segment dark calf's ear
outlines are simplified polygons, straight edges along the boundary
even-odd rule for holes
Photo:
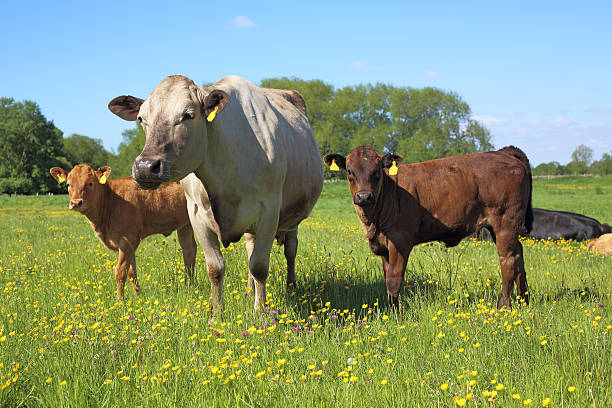
[[[339,154],[333,153],[335,154],[328,154],[324,156],[324,161],[330,168],[332,170],[346,169],[346,161],[345,156],[343,156]],[[336,169],[333,168],[334,162],[338,168]]]
[[[223,91],[219,90],[213,90],[205,97],[203,105],[203,110],[208,122],[212,122],[217,114],[221,113],[230,100],[229,95]]]
[[[123,95],[115,98],[110,101],[108,105],[109,110],[118,116],[125,120],[130,121],[134,121],[137,119],[140,107],[145,100],[127,95]]]
[[[67,178],[68,173],[66,171],[59,167],[54,167],[50,169],[50,173],[54,179],[60,183],[60,184],[64,182]]]
[[[403,162],[403,158],[397,154],[393,154],[389,153],[384,155],[381,160],[382,160],[383,167],[389,169],[392,165],[394,160],[396,165],[401,163]]]
[[[111,172],[111,168],[108,166],[102,166],[97,170],[95,172],[96,176],[101,184],[105,184]]]

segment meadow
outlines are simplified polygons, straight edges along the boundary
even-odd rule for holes
[[[526,407],[612,407],[611,352],[612,258],[585,253],[585,243],[523,240],[531,301],[528,306],[515,301],[512,311],[495,309],[501,286],[498,258],[493,243],[468,240],[449,250],[437,242],[415,247],[408,264],[399,312],[386,307],[386,291],[379,259],[370,253],[344,181],[326,183],[321,197],[311,216],[300,226],[295,291],[285,291],[285,264],[282,248],[274,245],[268,282],[268,303],[263,313],[253,316],[253,295],[246,292],[247,264],[243,241],[223,249],[227,265],[224,296],[226,309],[219,320],[209,323],[209,285],[202,253],[198,253],[196,285],[186,286],[177,235],[148,237],[136,253],[141,294],[135,297],[127,286],[124,300],[115,300],[114,267],[117,255],[100,244],[84,217],[67,209],[68,196],[0,196],[0,406],[140,406],[341,407]],[[578,212],[612,224],[612,177],[534,179],[533,206]]]

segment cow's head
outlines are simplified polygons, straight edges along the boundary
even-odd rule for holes
[[[109,109],[118,116],[129,121],[139,121],[146,135],[146,142],[140,155],[135,159],[132,171],[133,178],[142,188],[154,189],[164,182],[180,180],[199,166],[206,151],[209,125],[214,125],[215,117],[221,113],[230,100],[229,94],[212,86],[205,88],[196,86],[192,80],[183,76],[171,76],[164,79],[146,100],[124,95],[114,98],[108,105]]]
[[[100,202],[100,200],[106,188],[104,185],[111,172],[111,168],[107,166],[101,166],[98,170],[94,170],[87,165],[82,164],[75,166],[69,173],[59,167],[54,167],[50,169],[51,175],[60,183],[66,181],[70,200],[69,208],[81,212],[86,212]]]
[[[349,187],[355,205],[364,208],[372,207],[377,201],[382,187],[382,178],[387,175],[383,169],[389,169],[392,165],[394,161],[398,164],[403,160],[400,156],[393,154],[387,154],[382,156],[371,147],[367,146],[360,146],[346,157],[339,154],[327,154],[324,158],[325,163],[330,167],[334,163],[341,169],[346,170]]]

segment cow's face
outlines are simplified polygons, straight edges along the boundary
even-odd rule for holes
[[[51,175],[60,183],[66,181],[70,200],[69,207],[70,209],[81,212],[86,212],[99,203],[104,192],[105,186],[103,185],[110,174],[111,168],[107,166],[100,167],[99,169],[94,171],[90,166],[81,164],[76,166],[69,172],[57,167],[50,169]]]
[[[189,78],[182,76],[172,76],[165,78],[146,100],[128,96],[120,96],[109,102],[109,110],[125,120],[137,121],[141,124],[146,135],[145,145],[140,155],[135,159],[132,171],[133,178],[142,188],[154,189],[164,182],[180,180],[200,165],[206,152],[208,127],[229,102],[229,95],[212,87],[206,88],[197,87]]]
[[[375,151],[372,147],[366,146],[361,146],[345,157],[338,154],[329,154],[324,157],[325,162],[329,167],[335,162],[338,167],[346,170],[349,187],[353,200],[354,204],[365,209],[369,208],[375,205],[381,192],[382,186],[382,180],[386,174],[384,169],[391,167],[394,160],[397,163],[401,162],[401,157],[393,154],[389,154],[382,156]]]

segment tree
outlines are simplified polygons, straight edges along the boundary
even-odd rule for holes
[[[66,163],[63,153],[62,132],[54,126],[53,122],[47,120],[41,112],[39,106],[33,101],[16,102],[11,98],[0,98],[0,193],[19,193],[30,194],[39,192],[60,191],[55,181],[49,174],[49,168]]]
[[[330,104],[335,96],[334,88],[330,85],[325,83],[321,80],[304,80],[296,78],[280,77],[282,78],[270,78],[262,80],[260,86],[268,88],[295,90],[299,92],[306,102],[307,116],[320,148],[321,152],[326,152],[325,148],[329,145],[329,141],[326,139],[328,134],[325,130],[327,121],[330,119]]]
[[[73,134],[70,136],[63,139],[64,149],[66,153],[66,157],[71,164],[71,167],[82,163],[90,165],[92,168],[96,169],[104,165],[108,165],[112,154],[104,148],[101,139],[95,139],[85,136],[77,134]]]
[[[593,154],[593,150],[589,147],[585,145],[581,144],[574,151],[571,156],[573,162],[581,163],[588,167],[592,160]]]
[[[130,129],[126,129],[122,134],[123,140],[118,147],[117,155],[110,158],[110,165],[112,169],[112,172],[115,177],[124,177],[132,175],[132,167],[134,160],[141,152],[144,146],[146,137],[142,127],[138,124],[136,128]]]
[[[609,153],[604,153],[600,160],[596,161],[591,165],[591,169],[594,174],[603,175],[607,175],[612,174],[612,151]]]

